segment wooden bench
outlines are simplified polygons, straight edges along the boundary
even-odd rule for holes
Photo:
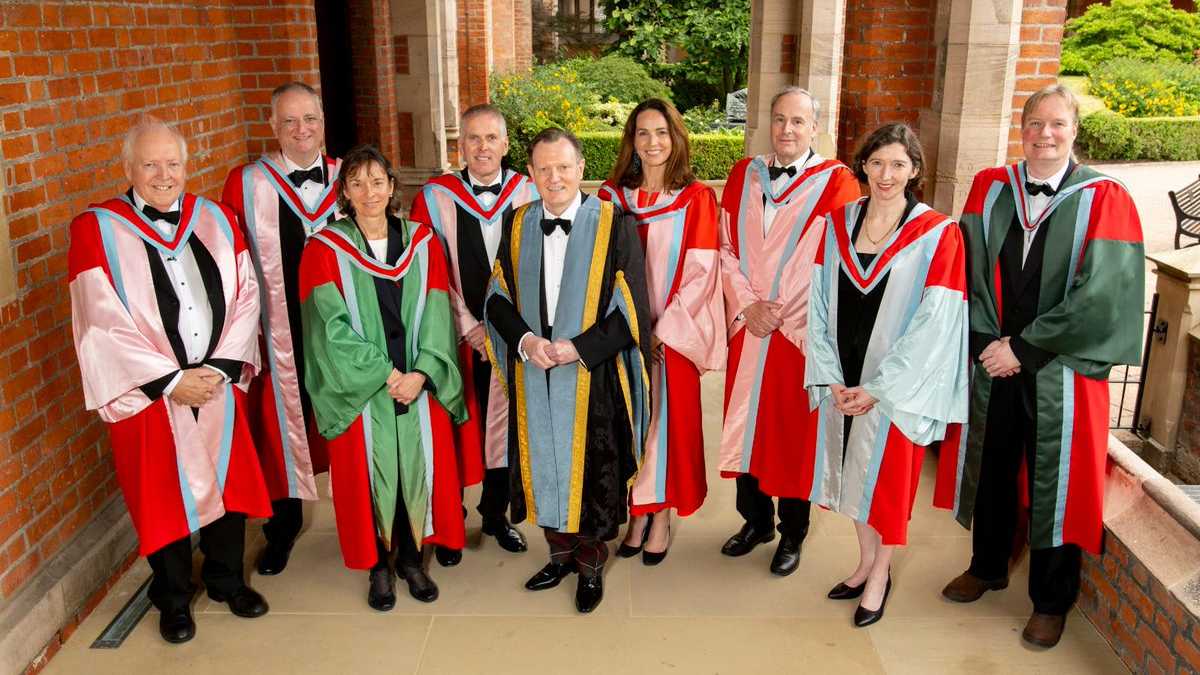
[[[1188,245],[1200,244],[1200,177],[1179,191],[1168,191],[1169,198],[1176,215],[1177,227],[1175,238],[1175,248],[1179,250],[1181,236],[1187,236],[1198,240]]]

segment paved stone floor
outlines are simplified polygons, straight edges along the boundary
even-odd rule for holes
[[[853,603],[825,600],[825,592],[852,570],[858,553],[851,523],[839,515],[816,510],[799,571],[782,580],[767,570],[774,544],[762,546],[743,559],[720,556],[720,543],[741,524],[734,508],[734,485],[713,472],[720,419],[721,373],[705,378],[705,415],[710,494],[703,508],[690,518],[675,521],[671,554],[659,568],[644,567],[638,560],[613,560],[606,573],[606,600],[593,616],[577,616],[572,605],[574,577],[555,590],[535,594],[524,591],[521,584],[545,562],[546,546],[536,529],[522,526],[532,544],[529,553],[515,556],[480,538],[478,517],[472,510],[464,563],[453,569],[431,568],[442,594],[434,605],[420,604],[402,593],[392,613],[376,613],[365,605],[366,573],[346,570],[340,560],[329,499],[306,509],[307,526],[287,571],[279,577],[250,579],[271,603],[271,614],[256,620],[238,619],[200,594],[195,602],[198,636],[185,646],[168,646],[157,636],[157,616],[152,610],[120,650],[90,650],[89,645],[148,575],[148,567],[139,560],[49,664],[45,673],[463,673],[863,673],[1120,673],[1126,670],[1084,616],[1072,612],[1061,644],[1050,651],[1025,646],[1018,636],[1031,607],[1024,591],[1026,567],[1016,570],[1010,588],[967,606],[942,601],[939,588],[968,563],[969,537],[946,513],[931,509],[932,459],[927,464],[906,548],[897,553],[894,565],[895,588],[882,622],[865,630],[852,627]],[[1164,190],[1184,185],[1200,174],[1200,163],[1117,164],[1101,168],[1129,185],[1139,206],[1150,252],[1172,248],[1174,222]],[[263,545],[257,523],[248,530],[248,560]],[[479,494],[472,488],[466,498],[473,507]]]

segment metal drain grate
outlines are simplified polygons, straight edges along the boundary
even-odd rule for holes
[[[91,649],[115,649],[120,647],[150,608],[151,604],[148,598],[148,589],[150,582],[148,578],[91,645]]]

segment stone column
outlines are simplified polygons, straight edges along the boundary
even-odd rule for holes
[[[1155,323],[1166,331],[1152,338],[1147,370],[1145,374],[1138,426],[1150,428],[1149,449],[1153,465],[1169,467],[1176,463],[1173,459],[1184,460],[1185,453],[1175,454],[1180,431],[1181,413],[1187,381],[1188,352],[1191,333],[1200,323],[1200,246],[1147,255],[1156,266],[1158,303]],[[1200,466],[1178,466],[1182,473],[1200,477]]]
[[[926,181],[926,200],[943,213],[957,214],[965,201],[973,176],[980,170],[1003,163],[1006,153],[1021,20],[1022,0],[939,0],[934,34],[938,49],[933,105],[921,114],[920,133],[931,170]]]
[[[794,60],[795,54],[785,54],[783,48],[785,36],[794,36],[799,32],[800,10],[799,3],[771,2],[764,0],[752,0],[751,11],[751,26],[746,119],[746,153],[753,155],[768,152],[770,147],[770,99],[778,88],[795,83]],[[784,71],[785,56],[793,67]]]
[[[411,139],[411,166],[400,167],[402,189],[409,195],[431,176],[440,174],[448,168],[446,123],[448,106],[455,102],[456,96],[449,88],[450,71],[457,75],[456,50],[447,45],[448,35],[454,28],[454,23],[447,21],[447,11],[455,12],[454,3],[441,0],[390,0],[393,35],[407,35],[410,68],[408,73],[395,73],[396,106],[400,120],[400,135]]]
[[[827,158],[836,156],[839,102],[844,45],[846,0],[806,0],[801,9],[795,84],[807,89],[820,101],[822,112],[818,122],[818,134],[815,145],[818,152]]]

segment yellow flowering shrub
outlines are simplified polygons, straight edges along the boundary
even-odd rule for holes
[[[1103,100],[1108,109],[1130,118],[1151,117],[1182,117],[1200,114],[1200,67],[1182,64],[1147,63],[1129,59],[1116,59],[1092,68],[1088,84],[1088,93]]]

